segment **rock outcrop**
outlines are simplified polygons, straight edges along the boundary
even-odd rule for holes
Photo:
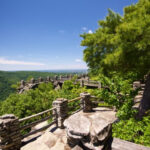
[[[81,111],[73,115],[72,115],[67,119],[64,122],[65,129],[56,128],[55,125],[51,126],[50,128],[46,130],[44,134],[37,139],[37,140],[22,147],[21,150],[107,150],[111,147],[112,137],[111,124],[116,120],[115,113],[115,112],[110,109],[102,107],[103,108],[97,108],[92,111],[94,112],[85,113]]]
[[[106,108],[99,108],[95,109],[95,112],[85,113],[82,112],[82,111],[71,116],[67,119],[65,120],[64,125],[66,129],[67,134],[68,144],[71,146],[69,147],[73,147],[77,145],[83,145],[84,149],[97,150],[108,149],[111,147],[112,137],[112,123],[116,120],[115,113],[115,112],[110,109]]]
[[[53,133],[49,131],[53,128],[55,128],[53,125],[52,127],[45,131],[45,133],[35,141],[28,144],[22,147],[21,150],[71,150],[71,149],[67,143],[67,139],[66,134],[64,129],[61,129],[57,128]]]

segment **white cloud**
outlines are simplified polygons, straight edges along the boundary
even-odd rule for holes
[[[36,66],[41,66],[45,65],[45,64],[37,62],[30,62],[20,61],[12,60],[8,60],[4,58],[0,58],[0,64],[7,65],[23,65]]]
[[[89,30],[88,33],[91,34],[94,32],[91,30]]]
[[[75,59],[75,62],[81,62],[81,59]]]
[[[87,27],[82,27],[82,30],[85,31],[87,30]]]

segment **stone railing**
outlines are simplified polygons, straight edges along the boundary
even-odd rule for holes
[[[36,80],[33,78],[28,82],[23,81],[25,80],[21,80],[20,85],[20,87],[18,89],[18,93],[20,93],[20,94],[30,89],[34,89],[34,88],[38,87],[39,84],[43,83],[47,83],[51,82],[54,86],[54,88],[58,89],[56,88],[61,87],[64,82],[64,81],[73,79],[73,76],[71,75],[68,76],[60,76],[48,77],[44,79],[40,77],[40,78]],[[80,83],[80,86],[83,87],[85,86],[93,88],[101,88],[101,83],[97,81],[90,80],[89,77],[84,75],[85,76],[81,75],[83,76],[77,76],[77,78],[74,82],[74,84]]]
[[[93,104],[92,106],[91,98],[94,98],[88,93],[82,93],[79,95],[81,96],[74,99],[70,100],[59,98],[54,101],[53,100],[52,108],[44,111],[37,114],[32,115],[21,119],[19,119],[15,116],[12,114],[5,115],[0,117],[0,149],[3,150],[19,150],[21,147],[22,139],[23,139],[38,132],[42,131],[48,128],[53,124],[56,124],[56,127],[60,128],[64,128],[63,122],[68,116],[68,108],[70,103],[80,100],[80,109],[73,112],[71,113],[73,114],[78,111],[81,110],[83,110],[83,112],[90,112],[92,109]],[[47,125],[41,128],[30,132],[23,135],[22,136],[21,131],[28,129],[30,129],[34,126],[49,119],[53,120]],[[34,118],[39,118],[37,117],[41,117],[41,119],[38,119],[35,121],[25,124],[25,122],[29,122],[30,120]],[[44,117],[42,117],[40,116],[44,115]]]

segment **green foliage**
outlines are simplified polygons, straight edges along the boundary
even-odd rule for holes
[[[148,117],[144,117],[143,120],[139,121],[134,119],[135,118],[131,118],[128,120],[122,120],[117,123],[113,125],[113,136],[116,137],[133,142],[138,143],[136,144],[141,144],[146,146],[150,146],[150,116],[146,116]]]
[[[100,98],[100,100],[104,100],[105,104],[103,105],[108,106],[115,106],[117,110],[117,116],[119,120],[117,123],[113,124],[113,136],[119,138],[139,144],[145,145],[146,146],[150,146],[150,132],[149,134],[150,128],[150,117],[149,112],[147,112],[147,116],[142,119],[144,120],[138,120],[134,118],[136,113],[136,111],[132,109],[133,103],[133,98],[137,93],[137,91],[133,91],[131,82],[132,83],[135,78],[136,74],[131,73],[126,76],[123,77],[116,73],[111,73],[111,77],[107,77],[101,74],[93,78],[102,82],[103,88],[99,90],[96,90],[92,91],[96,96]],[[128,77],[132,77],[129,80]],[[98,105],[101,106],[101,105],[102,104]]]
[[[69,91],[73,89],[74,85],[72,82],[73,81],[67,80],[69,81],[65,81],[62,87],[63,90],[65,91]]]
[[[1,108],[0,111],[0,115],[11,113],[12,113],[21,118],[37,113],[43,111],[52,107],[52,102],[57,98],[65,98],[69,100],[79,96],[80,93],[84,91],[84,88],[79,88],[79,84],[75,85],[74,86],[73,81],[65,81],[64,85],[62,89],[57,91],[53,89],[53,85],[50,83],[43,83],[38,86],[39,87],[34,90],[30,90],[22,94],[12,94],[4,101],[0,103]],[[75,103],[72,103],[72,105],[75,105]],[[76,109],[75,106],[74,108]]]
[[[111,78],[107,77],[103,75],[102,74],[97,77],[102,84],[103,86],[103,88],[98,91],[97,96],[101,99],[105,101],[110,106],[115,106],[118,112],[117,113],[117,117],[118,115],[119,119],[127,119],[131,117],[134,113],[134,110],[132,110],[133,102],[133,96],[137,93],[133,91],[131,83],[131,80],[125,79],[121,77],[119,77],[121,76],[116,74],[118,73],[114,73]]]
[[[104,20],[99,21],[99,27],[93,34],[85,33],[82,35],[83,39],[81,45],[86,47],[84,51],[84,59],[89,67],[91,72],[94,74],[99,74],[97,73],[102,72],[106,75],[110,75],[108,74],[112,71],[116,71],[125,74],[128,72],[133,72],[133,71],[137,73],[138,77],[142,77],[149,72],[150,64],[150,50],[149,52],[150,46],[150,10],[150,0],[139,0],[138,4],[127,6],[124,10],[124,14],[122,17],[118,14],[108,9],[108,14]]]
[[[113,44],[116,42],[116,35],[115,37],[116,32],[116,28],[120,23],[121,25],[122,20],[121,16],[118,14],[117,14],[110,10],[108,10],[108,15],[105,20],[103,20],[99,21],[99,26],[100,26],[93,34],[89,34],[89,33],[81,35],[82,38],[83,36],[83,39],[81,43],[82,46],[86,46],[85,50],[84,51],[84,59],[92,72],[92,73],[96,73],[96,74],[101,71],[105,71],[103,70],[107,68],[104,67],[104,60],[107,54],[111,54],[116,47],[117,46]]]

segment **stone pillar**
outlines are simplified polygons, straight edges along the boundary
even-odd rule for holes
[[[54,80],[58,80],[58,76],[56,74],[54,77]]]
[[[48,83],[49,81],[50,83],[50,77],[48,75],[46,79]]]
[[[34,84],[35,83],[35,79],[33,77],[30,81],[31,84]]]
[[[17,117],[16,117],[12,114],[7,114],[9,115],[4,115],[0,117],[0,150],[20,150],[21,144],[21,136],[19,128],[19,121]]]
[[[66,77],[68,81],[69,76],[67,74]]]
[[[60,74],[59,79],[62,80],[62,76]]]
[[[25,81],[23,80],[21,80],[20,84],[24,86],[25,85]]]
[[[21,80],[20,84],[20,88],[24,88],[25,84],[25,81],[23,80]]]
[[[43,82],[43,78],[41,77],[39,77],[39,82]]]
[[[80,82],[80,87],[84,87],[84,80],[81,79]]]
[[[67,116],[68,110],[68,100],[66,99],[61,98],[57,98],[54,102],[53,100],[53,107],[56,107],[57,117],[57,127],[63,129],[64,127],[63,123]]]
[[[83,110],[83,112],[91,112],[92,110],[92,103],[90,99],[91,97],[92,96],[88,93],[81,93],[80,96],[81,98],[82,96],[81,101],[81,107]]]

